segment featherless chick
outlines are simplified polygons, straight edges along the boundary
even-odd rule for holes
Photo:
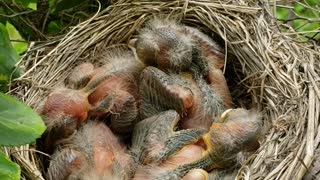
[[[261,132],[261,121],[258,114],[252,110],[238,109],[231,109],[224,112],[218,122],[212,124],[209,132],[205,133],[202,131],[190,130],[174,131],[177,118],[179,116],[172,111],[166,111],[167,115],[163,114],[155,117],[155,120],[149,119],[140,122],[137,126],[135,130],[133,142],[136,142],[136,146],[143,147],[139,149],[133,146],[132,152],[136,162],[140,162],[143,167],[138,169],[135,177],[140,177],[144,174],[149,179],[180,179],[193,169],[203,169],[209,171],[215,169],[226,169],[234,167],[238,165],[238,158],[240,151],[246,151],[251,146],[256,144]],[[154,127],[156,123],[159,130],[154,131],[149,124],[151,120]],[[187,155],[184,158],[183,154],[189,149],[193,156]],[[176,119],[170,123],[164,122],[163,118],[168,119]],[[218,176],[222,172],[215,172]],[[164,130],[168,133],[159,133]],[[157,123],[165,124],[161,126]],[[181,157],[174,157],[178,155]],[[144,134],[141,136],[137,135]]]
[[[79,128],[83,122],[87,120],[88,114],[89,108],[90,110],[90,105],[87,99],[86,94],[81,91],[72,89],[64,88],[57,88],[51,92],[44,103],[40,109],[40,113],[43,118],[47,128],[45,132],[40,139],[42,146],[39,148],[46,153],[52,154],[55,148],[62,140],[67,138],[74,134],[75,130]]]
[[[223,111],[233,107],[231,95],[224,76],[221,70],[224,65],[224,58],[223,49],[215,42],[202,32],[194,28],[181,25],[175,21],[156,18],[148,23],[141,31],[137,38],[130,41],[129,44],[134,48],[138,58],[148,66],[154,66],[165,73],[150,73],[151,68],[142,73],[142,82],[140,88],[143,95],[142,110],[150,109],[145,115],[142,111],[142,118],[149,117],[158,111],[169,109],[163,106],[174,106],[174,108],[168,107],[178,112],[183,116],[182,112],[186,112],[186,103],[191,106],[191,99],[190,91],[200,89],[200,98],[192,97],[195,99],[200,99],[203,107],[193,107],[193,112],[196,108],[200,111],[197,114],[204,117],[197,120],[202,119],[210,124],[217,119],[216,116],[220,116]],[[182,83],[181,79],[186,79],[178,76],[172,77],[171,74],[191,74],[193,78],[189,78],[189,83]],[[149,84],[156,85],[156,78],[163,80],[159,83],[163,83],[161,86],[153,87],[148,88]],[[162,87],[166,87],[167,91],[170,89],[172,91],[176,90],[180,86],[179,92],[163,92]],[[148,105],[153,104],[157,107],[144,108],[144,103]],[[198,88],[188,87],[195,82]],[[167,86],[167,84],[175,83],[175,87]],[[159,87],[160,91],[151,92],[152,88],[158,90]],[[193,120],[186,128],[191,127],[190,124],[196,124]],[[153,96],[146,100],[145,95]],[[162,94],[170,94],[162,98]],[[171,103],[175,98],[178,101]],[[179,96],[186,99],[179,99]],[[170,76],[163,77],[167,74]],[[208,129],[207,125],[204,129]]]
[[[88,179],[96,180],[115,179],[123,180],[128,179],[132,176],[131,167],[132,161],[130,156],[125,152],[125,148],[121,145],[116,137],[106,125],[101,122],[89,121],[87,124],[83,125],[75,135],[64,143],[60,150],[56,150],[52,157],[48,170],[47,177],[50,180],[56,180],[67,179],[71,180]]]
[[[72,135],[80,126],[82,122],[86,121],[88,115],[99,116],[101,120],[104,117],[111,116],[111,123],[110,127],[116,132],[121,133],[127,133],[131,132],[138,117],[138,109],[137,105],[138,91],[137,79],[144,66],[141,62],[136,60],[130,51],[121,49],[113,49],[102,53],[97,58],[104,64],[101,68],[93,69],[93,64],[87,63],[81,64],[75,68],[71,73],[68,82],[71,87],[83,87],[78,89],[60,88],[54,89],[47,98],[40,109],[40,113],[46,122],[47,129],[42,138],[44,148],[44,152],[51,154],[58,143],[62,140]],[[81,73],[87,69],[86,73]]]
[[[131,131],[138,117],[138,84],[139,76],[144,67],[143,63],[135,59],[133,54],[129,51],[124,51],[120,49],[119,50],[107,51],[95,58],[100,58],[104,65],[94,70],[92,77],[88,83],[83,89],[86,92],[88,92],[88,100],[91,105],[90,114],[100,116],[111,114],[111,127],[115,132],[122,133],[127,133]]]
[[[224,66],[224,49],[220,47],[220,45],[214,41],[208,36],[195,28],[183,25],[172,19],[153,18],[147,23],[145,27],[140,30],[138,37],[130,40],[129,45],[135,49],[138,58],[147,65],[157,67],[164,71],[172,71],[177,72],[184,71],[195,65],[199,66],[202,74],[206,75],[211,68],[216,69],[222,69]]]
[[[142,119],[150,117],[164,111],[172,109],[178,112],[182,118],[181,125],[183,129],[194,128],[200,129],[208,131],[212,123],[226,110],[223,99],[218,92],[212,90],[208,84],[202,79],[196,78],[189,72],[181,72],[180,74],[170,73],[166,73],[154,67],[147,67],[141,72],[140,89],[141,97],[139,110],[141,118]]]
[[[129,45],[135,49],[138,58],[148,66],[154,66],[164,71],[168,71],[179,72],[186,70],[191,66],[192,60],[192,51],[193,41],[190,35],[186,35],[183,31],[182,26],[178,26],[175,22],[171,21],[163,21],[159,19],[155,19],[148,22],[145,28],[141,29],[138,35],[138,38],[130,40]]]

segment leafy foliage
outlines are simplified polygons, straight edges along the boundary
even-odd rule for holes
[[[23,7],[28,8],[35,10],[37,9],[37,0],[16,0],[17,3]]]
[[[86,0],[48,0],[44,1],[30,0],[0,0],[0,14],[7,14],[8,17],[5,16],[1,17],[0,15],[0,22],[4,23],[7,21],[14,25],[25,39],[36,41],[41,40],[47,40],[50,36],[54,36],[66,33],[69,29],[68,27],[78,24],[79,22],[91,17],[92,14],[96,13],[101,4],[101,9],[107,6],[109,1],[107,0],[100,1],[100,4],[96,1]]]
[[[48,0],[50,11],[52,13],[56,12],[60,12],[64,10],[70,9],[83,3],[89,0]]]
[[[25,41],[21,35],[20,34],[18,30],[16,30],[16,29],[13,25],[8,22],[6,24],[6,28],[9,34],[9,37],[12,42],[13,40],[12,45],[14,49],[15,49],[18,54],[21,54],[27,50],[28,43],[24,42],[21,41]],[[14,42],[15,41],[17,42]],[[20,41],[22,42],[19,42]]]
[[[9,81],[13,78],[17,78],[18,77],[20,73],[19,71],[15,69],[15,64],[19,58],[19,56],[13,48],[10,42],[8,33],[5,26],[4,25],[0,23],[0,91],[5,91],[7,88],[7,84],[11,82]]]
[[[304,40],[308,40],[310,38],[316,39],[320,40],[320,11],[319,0],[306,0],[305,3],[299,3],[294,4],[293,9],[285,8],[283,7],[277,8],[277,18],[282,22],[291,24],[292,27],[297,31],[302,32],[306,32],[305,35]]]
[[[20,169],[18,165],[10,160],[4,153],[0,152],[0,179],[5,180],[19,180],[20,178]]]
[[[41,136],[45,129],[44,123],[39,115],[29,107],[22,103],[18,100],[10,96],[0,93],[0,145],[10,146],[13,145],[21,145],[31,143],[35,141],[35,139]]]

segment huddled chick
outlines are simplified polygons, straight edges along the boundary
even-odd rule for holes
[[[139,96],[138,87],[139,75],[144,68],[144,64],[136,59],[134,57],[132,52],[115,49],[115,50],[103,52],[95,58],[99,59],[104,65],[96,69],[92,72],[92,77],[88,83],[83,89],[89,93],[88,100],[92,107],[90,113],[94,115],[100,115],[111,114],[111,122],[110,126],[113,131],[120,133],[127,133],[131,132],[138,117],[138,102]]]
[[[74,68],[66,81],[67,87],[55,89],[48,97],[40,111],[46,122],[47,130],[43,138],[45,148],[49,154],[53,153],[48,170],[48,179],[168,179],[199,180],[234,177],[236,173],[235,169],[242,151],[256,150],[261,131],[261,121],[258,113],[241,108],[234,109],[232,99],[222,69],[224,65],[224,50],[209,37],[197,29],[179,24],[174,21],[155,18],[148,23],[140,32],[136,38],[130,40],[129,44],[133,52],[121,49],[103,50],[97,53],[96,59],[101,64],[97,67],[90,63],[83,63]],[[121,144],[114,133],[132,135],[130,144],[126,144],[130,149],[127,154],[125,145]],[[86,120],[90,117],[94,117],[101,122]]]
[[[181,25],[173,21],[166,20],[154,19],[144,28],[140,32],[137,38],[130,41],[129,44],[134,48],[138,58],[148,66],[152,66],[156,68],[147,67],[142,73],[141,78],[140,91],[142,92],[141,113],[143,118],[149,117],[163,110],[174,109],[185,119],[182,124],[182,128],[198,128],[208,130],[212,122],[216,120],[223,111],[233,107],[232,99],[225,79],[221,70],[224,64],[224,57],[223,50],[212,40],[200,31],[190,27]]]
[[[54,89],[49,95],[40,109],[40,113],[44,119],[47,126],[47,130],[43,137],[44,151],[50,154],[59,142],[73,134],[89,116],[95,116],[102,120],[110,116],[110,128],[118,133],[130,133],[138,119],[138,79],[140,73],[144,67],[143,63],[135,59],[133,53],[127,50],[119,49],[110,50],[102,52],[98,59],[105,64],[95,69],[91,63],[84,63],[74,68],[67,81],[67,85],[77,89],[66,88],[66,87]]]
[[[125,152],[125,148],[120,144],[118,140],[108,127],[104,123],[100,122],[89,121],[89,122],[82,126],[78,132],[70,139],[66,140],[60,150],[56,150],[52,157],[48,170],[48,174],[47,176],[49,180],[62,180],[60,179],[78,180],[93,179],[91,180],[116,179],[128,179],[131,175],[130,169],[132,162],[130,156]]]
[[[179,116],[175,111],[171,110],[144,120],[137,124],[134,131],[132,143],[134,143],[132,149],[133,156],[138,158],[134,162],[141,165],[137,170],[137,178],[154,179],[180,179],[193,169],[203,169],[208,171],[220,169],[227,169],[232,168],[238,164],[238,156],[241,156],[240,152],[245,151],[257,142],[261,132],[261,120],[259,116],[256,112],[243,109],[229,109],[223,113],[218,122],[212,124],[208,133],[206,133],[192,129],[178,131],[174,131],[175,127],[179,120]],[[219,171],[214,174],[219,176]]]

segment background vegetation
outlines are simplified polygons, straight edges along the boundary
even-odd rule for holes
[[[319,41],[320,39],[320,0],[305,0],[299,1],[295,0],[291,1],[284,0],[286,1],[281,1],[281,3],[276,6],[275,10],[277,19],[280,26],[284,28],[282,25],[288,25],[285,27],[290,28],[301,33],[300,39],[304,41],[312,40]]]

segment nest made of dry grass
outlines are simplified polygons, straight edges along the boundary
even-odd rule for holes
[[[226,69],[236,72],[237,76],[225,76],[238,86],[231,87],[234,97],[247,97],[251,99],[252,105],[262,112],[264,124],[270,128],[263,139],[261,148],[243,164],[238,174],[238,178],[247,179],[301,179],[304,175],[315,157],[315,152],[319,145],[320,137],[319,113],[320,97],[319,80],[320,68],[318,63],[320,59],[319,46],[306,43],[302,44],[280,32],[272,18],[268,4],[260,4],[258,0],[236,0],[224,2],[219,0],[204,1],[206,0],[179,0],[168,2],[119,0],[114,2],[106,9],[97,13],[93,17],[71,29],[63,38],[33,46],[32,45],[20,62],[20,66],[24,68],[25,72],[15,83],[16,87],[9,92],[35,108],[36,108],[53,87],[64,81],[71,69],[77,64],[94,59],[97,48],[111,46],[126,43],[148,18],[157,14],[165,14],[176,17],[184,23],[201,29],[210,35],[217,34],[224,40],[227,56],[235,56],[237,61],[232,61],[226,58]],[[5,150],[22,168],[22,178],[33,179],[43,179],[36,150],[29,145]],[[248,93],[250,96],[241,96]]]

